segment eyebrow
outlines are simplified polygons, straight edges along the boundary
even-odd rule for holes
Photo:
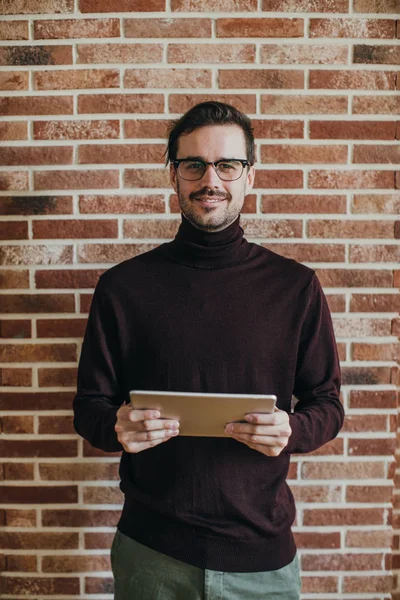
[[[205,162],[207,162],[203,157],[199,156],[187,156],[187,157],[180,159],[176,159],[179,160],[197,160]],[[236,160],[232,157],[220,157],[215,161],[212,162],[216,162],[221,161],[225,161]]]

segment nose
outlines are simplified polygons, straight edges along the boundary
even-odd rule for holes
[[[214,166],[209,164],[206,167],[205,173],[201,179],[201,182],[212,187],[219,187],[221,183],[221,181],[217,174],[216,170],[215,170]]]

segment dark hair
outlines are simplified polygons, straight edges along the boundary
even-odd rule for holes
[[[176,159],[179,136],[190,133],[196,129],[204,126],[215,125],[238,125],[244,131],[246,146],[246,158],[252,166],[255,161],[254,139],[253,130],[250,118],[231,105],[215,101],[208,101],[197,104],[193,107],[177,120],[172,121],[169,130],[169,134],[166,152],[166,164]]]

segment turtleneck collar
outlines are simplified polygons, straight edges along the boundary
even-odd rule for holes
[[[216,232],[209,232],[201,230],[192,225],[182,213],[182,221],[174,240],[166,245],[168,252],[173,259],[189,266],[200,268],[207,268],[211,269],[233,265],[243,261],[249,256],[251,246],[243,236],[244,232],[240,225],[240,214],[233,223],[223,230]]]

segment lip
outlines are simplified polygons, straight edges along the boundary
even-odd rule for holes
[[[213,197],[195,197],[194,200],[204,204],[209,204],[207,205],[216,204],[222,202],[226,200],[226,198],[215,197],[211,196]]]

